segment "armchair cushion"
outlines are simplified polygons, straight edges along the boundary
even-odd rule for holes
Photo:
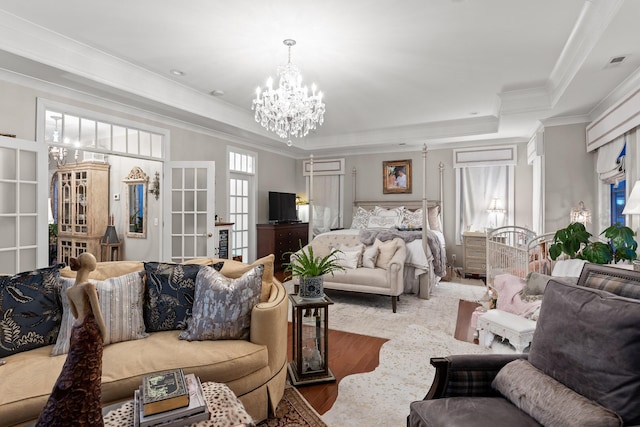
[[[514,360],[501,369],[491,385],[511,402],[543,425],[555,425],[589,427],[613,427],[622,425],[620,417],[613,412],[580,395],[534,367],[527,360]]]
[[[540,424],[502,397],[453,397],[441,399],[417,401],[410,404],[410,413],[406,424],[410,427],[466,427],[470,426],[479,427],[513,426],[524,427],[534,426],[539,427]]]
[[[593,289],[552,280],[547,285],[539,319],[528,358],[533,366],[580,394],[615,412],[621,416],[625,424],[640,424],[640,327],[640,300],[621,297],[605,291]]]

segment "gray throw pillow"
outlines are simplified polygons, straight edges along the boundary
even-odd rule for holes
[[[500,370],[492,383],[492,387],[498,391],[513,404],[543,425],[553,426],[580,427],[613,427],[622,425],[622,420],[618,415],[577,393],[534,367],[526,360],[520,359],[509,363]]]
[[[214,269],[206,266],[201,269],[196,278],[194,303],[192,317],[187,320],[187,330],[181,332],[179,338],[191,341],[196,340],[241,339],[248,339],[250,327],[252,309],[260,300],[264,265],[260,264],[243,274],[239,279],[229,279]]]
[[[640,301],[616,296],[608,292],[551,280],[547,286],[528,358],[532,365],[578,393],[619,414],[626,425],[640,425],[640,347]]]

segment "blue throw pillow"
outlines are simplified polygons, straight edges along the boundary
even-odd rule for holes
[[[145,262],[144,267],[146,275],[146,284],[143,313],[146,331],[153,332],[167,330],[182,330],[187,328],[187,321],[192,315],[196,277],[202,266],[197,264],[182,264],[155,262]],[[222,269],[223,261],[211,266],[217,270]]]
[[[55,343],[62,319],[62,308],[60,296],[59,271],[59,266],[52,266],[46,268],[0,277],[0,357],[6,356]]]

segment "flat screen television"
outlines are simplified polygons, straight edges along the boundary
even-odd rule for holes
[[[269,191],[269,222],[274,223],[287,223],[298,222],[296,206],[296,195],[292,193],[273,192]]]

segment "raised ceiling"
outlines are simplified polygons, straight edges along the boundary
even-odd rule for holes
[[[590,122],[616,95],[640,81],[640,24],[640,0],[418,0],[232,1],[192,0],[185,2],[165,0],[106,1],[66,0],[0,0],[0,67],[7,73],[24,75],[153,112],[205,128],[236,141],[267,147],[294,156],[413,150],[425,144],[433,148],[452,144],[505,143],[527,141],[540,123]],[[291,56],[308,83],[315,82],[325,94],[326,110],[324,126],[290,147],[255,123],[250,107],[255,90],[287,60],[286,37],[297,40]],[[616,65],[609,65],[611,58],[623,56],[627,59]],[[172,68],[185,72],[184,76],[171,75]],[[211,96],[213,90],[225,91],[222,97]]]

